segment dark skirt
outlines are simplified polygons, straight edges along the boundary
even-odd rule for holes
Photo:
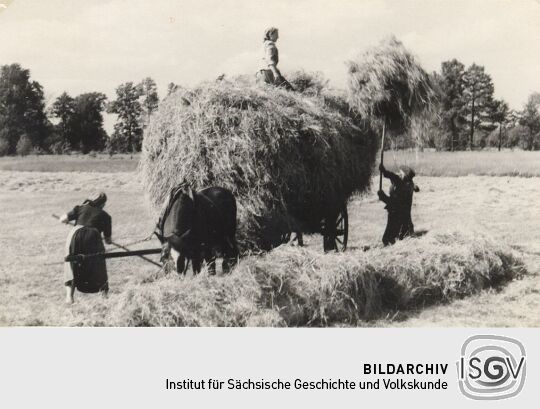
[[[108,290],[108,278],[105,258],[89,258],[83,262],[70,262],[72,276],[77,290],[84,293],[94,293]],[[105,249],[100,232],[96,229],[88,227],[79,227],[73,234],[69,246],[69,254],[85,254],[104,253]]]

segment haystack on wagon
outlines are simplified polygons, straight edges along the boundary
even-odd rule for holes
[[[180,88],[163,101],[150,123],[144,138],[141,162],[141,170],[148,199],[157,215],[171,188],[182,182],[187,182],[194,190],[214,185],[230,189],[237,198],[239,219],[238,240],[243,248],[269,249],[281,243],[293,231],[324,234],[324,250],[344,249],[347,243],[348,227],[346,203],[353,194],[365,192],[369,187],[379,142],[378,136],[367,123],[349,107],[344,97],[324,92],[312,96],[270,87],[262,87],[239,80],[205,83],[192,89]]]

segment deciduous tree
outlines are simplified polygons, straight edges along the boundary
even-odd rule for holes
[[[49,134],[49,124],[44,111],[45,104],[42,86],[37,82],[31,80],[29,70],[22,68],[19,64],[3,65],[0,70],[0,124],[3,152],[14,155],[19,138],[25,134],[34,147],[43,147],[43,142]]]
[[[107,135],[103,127],[103,111],[105,110],[107,98],[105,94],[97,92],[83,93],[75,98],[75,110],[73,120],[73,135],[74,145],[84,153],[87,153],[92,150],[102,150],[105,146]]]
[[[116,90],[116,99],[108,105],[108,112],[119,115],[114,128],[114,132],[109,141],[109,151],[137,152],[141,150],[143,129],[140,120],[143,109],[142,105],[139,99],[141,96],[141,91],[140,87],[134,86],[133,82],[128,82],[119,86]]]
[[[524,136],[523,145],[523,149],[531,150],[540,148],[540,93],[534,92],[536,93],[531,94],[528,99],[521,114],[520,123],[527,131]]]
[[[76,149],[76,137],[74,134],[74,119],[76,108],[75,99],[70,96],[64,91],[53,103],[50,110],[51,115],[59,120],[59,122],[56,128],[60,139],[57,143],[66,144],[72,149]]]
[[[143,130],[148,125],[151,114],[158,108],[159,99],[156,82],[152,78],[148,77],[141,81],[141,82],[138,86],[140,90],[142,111],[141,118]]]

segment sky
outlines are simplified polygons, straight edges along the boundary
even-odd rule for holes
[[[427,71],[439,70],[441,62],[456,58],[468,66],[473,62],[484,66],[494,80],[496,97],[505,99],[512,108],[520,109],[531,92],[540,91],[540,0],[203,0],[0,0],[0,65],[16,62],[31,70],[32,78],[43,85],[49,103],[66,90],[72,97],[84,92],[101,91],[113,99],[116,86],[128,81],[138,82],[148,76],[155,78],[161,96],[165,96],[167,84],[171,82],[187,86],[225,74],[253,74],[261,67],[263,31],[270,26],[279,27],[280,37],[277,44],[280,52],[279,68],[284,72],[300,69],[323,72],[334,87],[346,87],[346,62],[393,33],[415,55]],[[112,126],[109,118],[107,128]]]

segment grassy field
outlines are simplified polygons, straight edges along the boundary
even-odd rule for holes
[[[0,325],[78,325],[99,322],[99,316],[107,302],[101,302],[98,295],[78,295],[74,306],[63,305],[62,264],[57,264],[62,258],[67,228],[52,218],[50,214],[64,212],[95,190],[106,190],[109,197],[107,209],[114,218],[113,235],[116,242],[128,244],[146,236],[152,229],[154,221],[150,218],[136,173],[115,171],[97,173],[80,172],[81,166],[73,157],[61,158],[58,170],[50,158],[42,159],[55,171],[39,173],[39,159],[33,158],[33,166],[0,171],[0,200],[2,204],[0,246]],[[415,196],[413,216],[417,230],[444,231],[466,230],[484,233],[519,250],[524,258],[529,274],[502,287],[483,291],[476,295],[426,308],[420,306],[365,322],[367,326],[540,326],[540,278],[540,194],[538,177],[472,176],[463,177],[419,176],[416,181],[422,191]],[[364,246],[378,246],[385,226],[385,211],[373,193],[362,197],[354,198],[349,205],[350,223],[350,245],[353,251]],[[109,260],[108,264],[111,287],[111,300],[121,296],[126,288],[154,282],[158,269],[136,258]],[[509,152],[503,152],[505,162],[487,161],[483,155],[499,154],[495,152],[474,152],[469,158],[476,163],[475,174],[489,174],[500,165],[502,174],[513,165],[505,163],[511,160],[516,168],[526,153],[530,176],[539,173],[538,153],[518,152],[514,158]],[[433,153],[425,153],[426,159],[421,155],[418,163],[429,163],[435,175],[452,174],[447,164],[454,163],[450,153],[436,161]],[[321,252],[323,238],[319,236],[307,237],[309,251]],[[157,246],[156,240],[131,246],[135,249]],[[109,159],[101,158],[100,170],[107,169]],[[8,162],[13,159],[1,159],[0,167]],[[188,281],[207,280],[202,276]],[[173,276],[159,285],[178,278]],[[123,157],[119,162],[132,160]],[[81,320],[82,313],[88,318]]]
[[[18,156],[12,157],[0,157],[0,170],[9,171],[48,172],[81,172],[104,173],[129,172],[136,170],[138,163],[138,155],[132,155],[125,154],[110,156],[106,154],[86,155],[75,154],[71,155],[31,155],[23,157]]]
[[[486,176],[506,176],[535,177],[540,176],[540,152],[534,152],[517,150],[489,151],[480,151],[440,152],[432,151],[418,152],[411,150],[394,151],[390,150],[385,153],[385,163],[390,169],[397,164],[410,166],[415,170],[417,175],[430,176],[465,176],[469,175]]]
[[[465,176],[469,175],[486,176],[505,176],[540,177],[540,152],[533,152],[517,150],[489,151],[480,151],[446,152],[403,150],[397,151],[387,150],[385,154],[385,164],[390,170],[399,165],[408,165],[415,169],[417,175],[428,176]],[[0,157],[0,170],[13,171],[48,172],[85,172],[110,173],[135,171],[138,164],[138,155],[131,156],[126,154],[110,156],[106,154],[91,155],[32,155],[25,157]]]

